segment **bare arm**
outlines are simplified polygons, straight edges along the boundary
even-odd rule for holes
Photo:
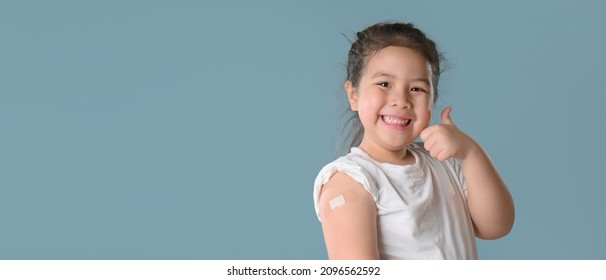
[[[506,185],[486,153],[478,143],[457,128],[450,117],[451,108],[446,108],[442,113],[442,124],[429,127],[421,133],[421,137],[425,142],[425,147],[432,156],[442,161],[453,157],[461,160],[464,175],[468,189],[467,201],[470,213],[475,229],[477,237],[484,239],[496,239],[504,236],[510,232],[513,226],[515,214],[513,200]]]
[[[369,192],[365,190],[361,184],[355,181],[350,176],[337,171],[323,187],[320,196],[320,216],[322,220],[322,227],[329,257],[329,259],[379,259],[377,243],[376,204]]]
[[[473,149],[466,158],[462,160],[463,173],[468,187],[468,193],[467,198],[470,214],[476,229],[476,236],[483,239],[496,239],[507,235],[511,230],[513,226],[515,214],[513,200],[506,185],[496,169],[487,155],[479,144],[475,143]]]

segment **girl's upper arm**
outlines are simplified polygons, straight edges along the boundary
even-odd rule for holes
[[[349,176],[340,172],[336,172],[322,188],[319,200],[320,215],[322,222],[322,227],[329,257],[331,259],[379,259],[378,247],[377,243],[376,204],[370,193],[359,183],[355,181]]]

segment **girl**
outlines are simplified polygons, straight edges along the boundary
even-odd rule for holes
[[[444,109],[441,115],[441,124],[430,126],[431,110],[438,96],[437,88],[440,74],[440,56],[433,41],[411,24],[399,23],[380,23],[357,33],[357,39],[349,50],[345,88],[351,109],[363,127],[355,135],[350,153],[325,166],[315,180],[314,191],[315,210],[321,222],[328,253],[330,259],[478,259],[475,238],[496,239],[510,233],[514,220],[514,205],[508,189],[487,155],[478,143],[457,128],[450,116],[451,108]],[[425,143],[413,143],[419,136]]]

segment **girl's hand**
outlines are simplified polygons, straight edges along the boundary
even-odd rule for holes
[[[455,125],[450,116],[452,109],[451,107],[447,107],[441,112],[442,123],[428,127],[421,132],[420,137],[424,142],[424,146],[431,156],[441,161],[444,161],[453,157],[464,161],[474,150],[478,148],[478,144],[470,137],[458,129]]]

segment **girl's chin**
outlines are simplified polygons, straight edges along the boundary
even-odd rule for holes
[[[415,141],[416,137],[415,138],[411,137],[396,137],[395,139],[393,138],[384,138],[383,141],[386,147],[391,147],[394,149],[401,149],[405,148],[409,145]]]
[[[406,149],[412,142],[402,142],[398,143],[387,143],[382,147],[386,150],[393,152],[398,152]]]

